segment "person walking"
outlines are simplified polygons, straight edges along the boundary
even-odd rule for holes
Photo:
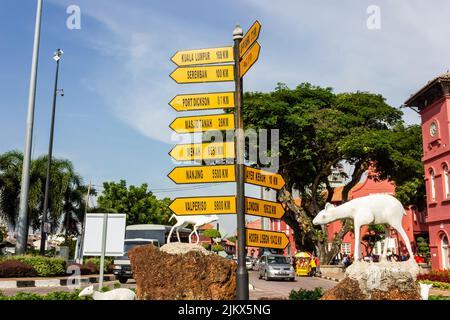
[[[310,260],[311,274],[311,276],[315,276],[316,272],[317,264],[316,266],[315,258],[313,255]]]

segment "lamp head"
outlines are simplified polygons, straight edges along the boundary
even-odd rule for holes
[[[58,62],[62,57],[63,53],[64,54],[63,50],[59,49],[57,49],[57,50],[54,54],[53,59]]]

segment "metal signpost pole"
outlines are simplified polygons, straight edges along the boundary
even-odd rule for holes
[[[104,214],[103,223],[102,241],[101,250],[100,270],[99,289],[99,291],[101,291],[103,287],[104,269],[104,264],[106,248],[107,238],[107,230],[108,218],[108,214]]]
[[[26,131],[26,138],[22,174],[19,213],[17,224],[17,231],[16,254],[20,255],[25,253],[28,240],[28,208],[29,186],[29,175],[31,159],[32,141],[35,103],[39,52],[41,21],[42,13],[42,0],[37,0],[37,8],[35,30],[30,84],[28,109]]]
[[[244,146],[243,121],[242,116],[243,90],[242,79],[240,75],[240,44],[243,37],[243,32],[240,26],[237,25],[233,33],[234,43],[235,75],[235,96],[236,108],[235,112],[236,146],[236,182],[237,186],[236,190],[237,206],[237,231],[238,253],[238,268],[236,277],[237,291],[237,300],[249,300],[249,275],[246,266],[246,241],[245,218],[245,187]]]

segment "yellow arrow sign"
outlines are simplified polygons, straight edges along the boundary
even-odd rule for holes
[[[251,67],[255,64],[258,59],[260,51],[260,46],[258,42],[256,42],[240,62],[240,77],[243,77]]]
[[[200,65],[206,64],[227,63],[234,61],[233,47],[222,47],[220,48],[213,48],[193,50],[181,51],[177,52],[171,59],[175,64],[179,66]]]
[[[249,30],[243,38],[239,47],[240,55],[241,59],[256,40],[257,41],[259,37],[260,33],[261,25],[258,20],[256,21]]]
[[[208,160],[213,159],[230,159],[235,158],[235,151],[234,142],[216,142],[214,143],[183,144],[174,146],[176,147],[170,151],[169,155],[173,157],[175,160],[180,161]]]
[[[170,204],[169,208],[177,215],[193,215],[216,214],[237,214],[236,203],[236,198],[233,196],[223,196],[221,197],[205,197],[183,198],[177,198]],[[284,215],[284,211],[281,205],[282,204],[246,197],[246,214],[263,217],[278,219]]]
[[[223,66],[212,66],[190,67],[180,67],[178,68],[170,74],[170,77],[178,83],[183,84],[192,83],[215,82],[234,81],[234,65],[225,65]]]
[[[285,249],[289,243],[289,239],[285,233],[279,232],[275,232],[253,229],[246,229],[247,247],[259,247],[277,249]]]
[[[191,117],[180,117],[176,119],[170,124],[170,128],[179,133],[185,133],[202,132],[212,130],[234,130],[234,114],[222,114],[220,115],[197,116]]]
[[[234,165],[218,165],[216,166],[201,166],[179,167],[174,169],[168,176],[171,180],[178,184],[187,184],[210,183],[235,182],[235,170]]]
[[[283,188],[286,183],[281,175],[262,170],[249,167],[246,167],[245,171],[246,183],[257,185],[274,189],[279,190]]]
[[[285,212],[281,204],[280,203],[262,200],[248,197],[246,197],[246,214],[262,217],[272,218],[275,219],[280,219],[284,216]]]
[[[173,108],[178,111],[192,111],[201,110],[218,109],[235,108],[235,103],[234,92],[225,92],[221,93],[207,93],[199,94],[179,95],[174,98],[169,104]]]
[[[169,206],[173,213],[180,216],[187,215],[195,215],[218,214],[236,214],[236,200],[234,196],[224,196],[222,197],[211,197],[189,198],[178,198],[173,201]]]

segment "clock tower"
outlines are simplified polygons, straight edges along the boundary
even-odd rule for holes
[[[449,179],[450,155],[450,73],[439,76],[431,81],[405,102],[405,106],[412,108],[420,113],[422,121],[423,145],[423,159],[427,196],[427,223],[429,228],[431,260],[433,270],[444,269],[450,269],[448,241],[450,233],[450,183]]]

